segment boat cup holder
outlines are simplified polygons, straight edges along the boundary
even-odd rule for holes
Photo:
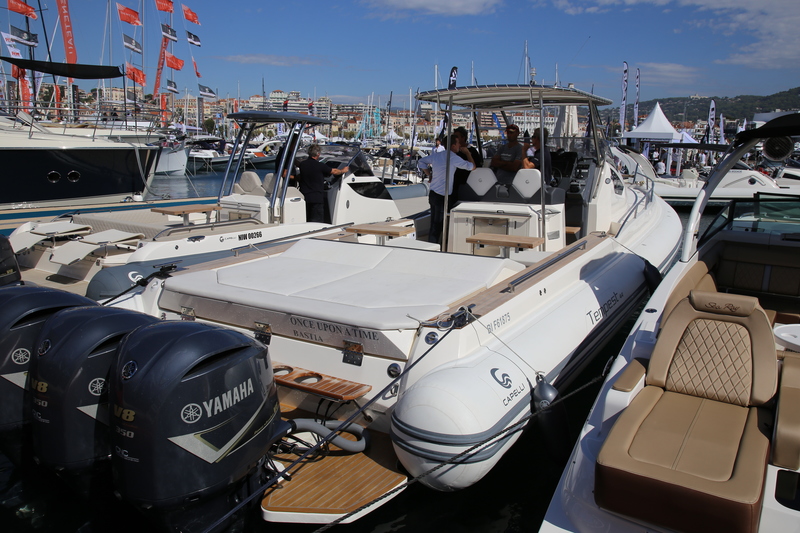
[[[312,385],[322,381],[322,377],[320,374],[313,372],[304,372],[299,375],[293,379],[294,382],[303,385]]]
[[[292,373],[294,370],[291,366],[282,365],[274,368],[273,372],[274,376],[278,377],[282,377]]]

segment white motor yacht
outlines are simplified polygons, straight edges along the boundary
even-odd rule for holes
[[[754,532],[798,531],[800,521],[800,322],[800,195],[755,192],[750,198],[734,200],[718,214],[701,237],[699,231],[702,212],[739,159],[763,140],[765,157],[780,161],[792,154],[792,136],[800,135],[800,114],[778,117],[757,129],[740,132],[697,196],[684,232],[682,254],[650,298],[615,360],[581,431],[540,529],[541,533],[614,531],[619,532]]]
[[[394,199],[381,180],[373,175],[358,147],[324,146],[321,161],[330,166],[351,169],[346,175],[329,179],[327,189],[328,222],[306,222],[305,200],[297,188],[289,186],[289,179],[277,180],[274,172],[262,176],[253,171],[243,170],[242,152],[234,150],[216,202],[190,203],[108,212],[73,212],[55,219],[26,222],[13,231],[10,240],[26,280],[80,292],[85,291],[87,282],[96,274],[107,267],[136,263],[141,270],[143,263],[151,265],[202,254],[227,251],[308,235],[334,233],[346,225],[389,220],[416,231],[414,220],[398,221],[427,209],[427,187],[419,186],[416,190],[419,198]],[[326,123],[323,119],[300,114],[253,111],[229,115],[241,125],[238,144],[244,143],[257,127],[284,121],[299,136],[305,126]],[[305,155],[287,151],[277,170],[288,168]],[[364,238],[375,242],[375,236]]]
[[[285,448],[272,457],[284,480],[268,490],[261,504],[265,521],[323,523],[335,520],[351,522],[401,490],[410,475],[436,491],[453,491],[479,483],[517,439],[534,406],[534,398],[567,386],[648,294],[648,283],[676,259],[681,225],[675,212],[653,193],[651,181],[638,186],[621,178],[600,129],[585,137],[551,138],[551,146],[568,154],[554,159],[563,177],[558,185],[543,182],[540,170],[519,170],[512,183],[500,183],[490,168],[476,168],[460,191],[460,202],[450,213],[445,247],[402,237],[404,229],[383,224],[364,224],[345,228],[349,235],[304,239],[238,258],[183,267],[115,299],[111,305],[163,318],[223,326],[268,343],[280,398],[280,415],[288,419],[314,417],[325,427],[369,430],[372,440],[367,451],[339,451],[309,459],[306,445]],[[597,107],[611,102],[578,89],[522,85],[497,85],[429,91],[419,97],[474,117],[487,110],[504,110],[507,121],[524,111],[541,116],[567,106],[587,108],[593,124],[599,124]],[[201,436],[181,438],[179,445],[204,457],[206,444]],[[376,244],[354,243],[354,236],[379,234]],[[225,391],[208,390],[208,401]],[[185,435],[194,435],[192,425],[185,426]]]

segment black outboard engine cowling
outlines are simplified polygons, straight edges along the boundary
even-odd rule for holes
[[[63,309],[79,306],[98,306],[96,302],[82,296],[55,289],[31,286],[13,286],[0,289],[0,432],[19,428],[30,419],[30,412],[24,408],[25,384],[31,358],[35,355],[37,338],[45,323],[52,315]],[[41,385],[35,383],[29,383],[32,389]]]
[[[21,274],[15,254],[8,237],[4,235],[0,235],[0,286],[5,286],[22,285],[22,280]]]
[[[60,470],[76,471],[93,466],[97,460],[110,460],[111,451],[108,414],[108,375],[116,359],[117,348],[124,336],[139,327],[157,322],[158,318],[125,309],[94,306],[70,308],[57,312],[47,321],[40,335],[37,353],[33,356],[29,373],[31,383],[40,384],[31,391],[33,408],[37,413],[31,424],[34,454],[40,464]],[[109,471],[111,461],[106,461]]]
[[[193,509],[188,515],[196,523],[212,521],[242,498],[241,487],[250,484],[254,489],[265,476],[261,464],[271,445],[288,433],[289,425],[281,419],[276,385],[266,346],[236,331],[194,322],[159,322],[142,328],[124,339],[109,384],[113,451],[112,464],[116,489],[121,497],[143,510],[151,508],[164,514],[172,508]],[[262,477],[253,484],[253,475]]]

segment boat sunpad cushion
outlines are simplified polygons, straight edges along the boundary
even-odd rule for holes
[[[67,237],[83,235],[87,234],[92,231],[92,226],[85,224],[78,224],[65,220],[36,224],[30,231],[13,234],[9,237],[12,247],[15,252],[20,252],[33,246],[43,240],[53,237]]]
[[[50,258],[51,262],[64,265],[70,265],[79,261],[87,256],[96,250],[108,245],[134,245],[140,240],[144,238],[144,235],[140,233],[131,233],[113,229],[93,234],[86,235],[82,240],[70,241],[56,248],[53,252]]]
[[[376,329],[404,329],[418,327],[417,319],[427,320],[445,311],[454,303],[524,269],[523,265],[512,260],[456,254],[445,254],[421,250],[308,239],[302,239],[279,256],[218,269],[176,276],[166,281],[165,293],[204,297],[243,305]]]

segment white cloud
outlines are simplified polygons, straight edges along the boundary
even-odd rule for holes
[[[734,45],[736,50],[727,57],[717,59],[716,63],[739,65],[750,68],[767,69],[797,68],[800,58],[800,11],[797,0],[768,0],[760,2],[749,0],[551,0],[553,6],[569,14],[575,15],[591,13],[595,10],[607,11],[614,8],[642,5],[669,6],[670,11],[680,7],[692,9],[697,18],[686,21],[686,25],[729,36],[742,44]]]
[[[637,63],[634,68],[639,68],[645,74],[647,85],[654,86],[679,87],[681,86],[694,87],[702,77],[703,74],[700,69],[674,63]]]
[[[481,15],[494,12],[496,6],[500,5],[504,0],[447,0],[443,1],[429,0],[364,0],[365,4],[377,9],[389,17],[396,16],[405,12],[413,11],[425,14],[446,15],[454,16],[463,15]]]

